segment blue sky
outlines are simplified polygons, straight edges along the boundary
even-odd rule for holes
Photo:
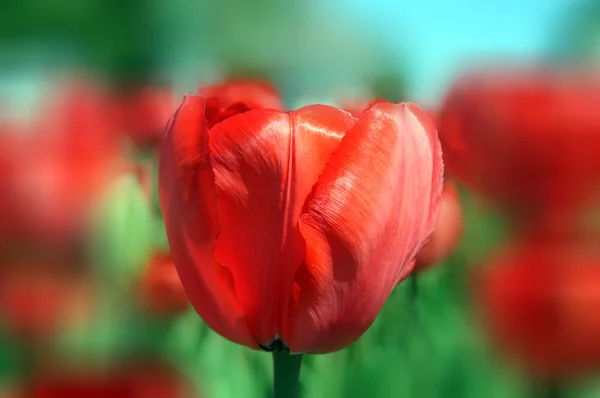
[[[550,44],[551,34],[566,11],[579,2],[571,0],[440,0],[436,1],[366,0],[336,0],[347,15],[399,54],[406,54],[409,58],[411,99],[434,105],[447,88],[456,74],[466,66],[478,61],[492,59],[531,60],[541,55]]]

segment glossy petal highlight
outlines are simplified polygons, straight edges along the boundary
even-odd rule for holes
[[[230,118],[218,124],[211,130],[210,147],[211,157],[216,179],[219,211],[222,230],[215,247],[215,257],[231,271],[237,292],[244,307],[253,337],[260,345],[267,346],[278,336],[287,318],[285,314],[296,269],[302,263],[304,256],[304,243],[297,226],[302,207],[332,153],[337,147],[343,135],[356,121],[351,115],[328,106],[310,106],[289,114],[268,110],[254,110]]]
[[[290,311],[290,335],[285,339],[293,352],[330,352],[342,348],[356,340],[372,323],[393,288],[411,272],[414,257],[433,229],[439,209],[443,170],[440,147],[435,129],[424,112],[415,105],[380,103],[371,107],[345,136],[326,167],[300,219],[300,230],[306,242],[306,258],[295,279],[294,296]]]

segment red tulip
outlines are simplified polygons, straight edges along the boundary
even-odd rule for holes
[[[178,274],[170,255],[166,253],[156,253],[152,257],[143,275],[141,282],[141,299],[144,306],[150,313],[158,315],[171,315],[178,314],[188,309],[189,302]]]
[[[554,239],[550,241],[525,241],[491,260],[486,272],[478,281],[478,289],[488,323],[493,335],[504,350],[521,360],[537,376],[554,378],[600,367],[600,288],[600,252],[595,245],[586,243],[580,244],[574,241]]]
[[[76,373],[65,371],[55,374],[39,376],[32,380],[31,385],[24,389],[23,398],[103,398],[107,397],[122,398],[185,398],[192,397],[192,385],[188,379],[170,367],[160,363],[124,365],[105,373],[80,372]]]
[[[600,101],[600,79],[595,75],[573,72],[541,71],[513,71],[498,73],[489,71],[466,76],[457,82],[451,90],[442,109],[438,126],[448,172],[490,198],[502,204],[533,210],[561,211],[565,208],[575,205],[587,197],[600,175],[600,113],[597,108]]]
[[[461,237],[463,225],[463,215],[458,192],[454,184],[450,183],[446,183],[442,192],[441,207],[437,225],[429,240],[420,251],[417,256],[416,268],[420,270],[426,269],[444,260],[453,252]]]
[[[27,145],[21,134],[13,132],[10,128],[5,131],[0,132],[0,237],[0,242],[5,243],[16,235],[22,235],[24,230],[23,221],[26,218],[25,211],[27,210],[18,205],[21,199],[18,194],[17,187],[19,165],[26,159],[23,156],[26,152]]]
[[[209,85],[200,88],[198,94],[206,99],[206,106],[205,116],[208,128],[210,128],[220,121],[224,120],[236,114],[244,112],[253,109],[263,108],[268,109],[282,110],[284,106],[275,88],[266,82],[254,80],[229,80],[219,84]]]
[[[380,103],[387,102],[386,100],[377,98],[370,101],[363,100],[353,101],[343,104],[342,108],[346,111],[350,113],[355,117],[359,117],[371,107],[375,104]]]
[[[109,181],[116,169],[120,167],[119,150],[114,121],[107,103],[107,99],[100,90],[86,84],[75,83],[63,89],[43,111],[36,121],[36,129],[26,136],[14,141],[10,148],[1,150],[11,151],[9,159],[3,166],[3,200],[8,201],[15,218],[12,223],[14,227],[12,236],[23,234],[32,239],[48,239],[61,240],[79,231],[95,200]]]
[[[167,88],[149,86],[133,93],[127,94],[118,99],[117,104],[117,112],[119,116],[119,130],[130,137],[137,145],[158,145],[162,139],[165,127],[170,117],[176,109],[177,105],[172,91]]]
[[[47,276],[8,275],[4,273],[4,279],[0,288],[0,297],[2,297],[0,308],[0,316],[11,331],[19,336],[28,338],[48,335],[54,332],[61,321],[61,316],[65,313],[61,310],[65,307],[65,298],[61,282]]]
[[[10,263],[3,261],[0,266],[0,317],[11,332],[20,337],[28,339],[42,338],[52,334],[67,321],[86,316],[91,304],[89,287],[86,280],[75,274],[68,264],[59,263],[48,257],[42,264],[34,261],[30,263]]]
[[[411,272],[413,259],[433,229],[437,217],[442,186],[443,163],[435,129],[424,112],[414,104],[377,103],[357,119],[348,113],[325,105],[308,106],[289,113],[273,110],[257,109],[233,116],[208,129],[206,100],[199,96],[187,96],[171,122],[162,147],[159,180],[159,193],[172,255],[191,302],[209,326],[228,339],[252,348],[268,348],[279,338],[293,352],[329,352],[343,348],[357,339],[372,323],[393,288]]]

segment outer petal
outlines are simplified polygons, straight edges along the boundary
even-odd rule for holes
[[[349,114],[331,107],[316,105],[300,109],[290,114],[269,110],[255,110],[234,116],[218,124],[211,130],[210,147],[212,163],[215,172],[220,218],[222,229],[215,247],[215,256],[231,271],[238,295],[246,312],[252,335],[259,344],[266,346],[279,336],[287,318],[288,303],[296,270],[304,258],[304,243],[298,229],[298,219],[303,205],[327,162],[346,131],[354,125],[355,119]]]
[[[295,281],[295,292],[290,315],[290,335],[285,338],[292,352],[328,352],[340,349],[356,340],[374,320],[393,288],[411,271],[414,257],[432,231],[437,216],[442,185],[443,168],[440,148],[435,129],[424,112],[415,105],[382,103],[373,106],[344,137],[338,149],[332,157],[306,205],[306,211],[300,218],[300,229],[306,241],[306,261],[298,271]]]
[[[230,340],[252,347],[257,348],[250,335],[243,311],[237,298],[227,269],[218,264],[214,257],[213,248],[219,229],[219,225],[213,172],[210,164],[208,150],[208,137],[205,126],[204,110],[205,104],[203,98],[196,96],[186,96],[169,125],[163,144],[160,161],[159,192],[166,230],[174,261],[184,286],[193,306],[208,325],[214,330]]]

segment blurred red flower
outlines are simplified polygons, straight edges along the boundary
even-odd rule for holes
[[[27,262],[23,259],[18,263],[3,261],[0,272],[0,318],[7,329],[15,335],[26,340],[44,338],[54,333],[66,322],[70,320],[80,320],[89,314],[91,303],[91,291],[86,279],[70,265],[58,262],[50,252],[47,258],[40,263],[40,259]],[[39,258],[46,254],[39,253]]]
[[[418,253],[417,257],[416,266],[418,270],[424,270],[446,259],[455,249],[462,235],[463,223],[463,217],[458,190],[453,183],[446,182],[443,189],[441,201],[441,209],[435,229],[429,240]]]
[[[128,136],[138,145],[144,145],[155,147],[159,145],[163,137],[166,125],[169,119],[177,107],[174,93],[169,87],[150,86],[131,92],[120,95],[115,102],[116,112],[119,118],[119,131]]]
[[[267,109],[283,110],[284,106],[279,95],[274,87],[268,82],[257,80],[227,80],[219,84],[207,85],[200,88],[198,94],[206,99],[205,106],[205,117],[207,121],[207,127],[212,128],[215,124],[232,116],[249,110],[262,108]]]
[[[116,170],[121,165],[118,139],[108,103],[101,90],[86,82],[72,82],[62,88],[42,109],[36,120],[34,130],[20,136],[4,139],[9,145],[0,147],[0,184],[3,188],[2,201],[5,206],[1,215],[7,222],[2,229],[10,230],[11,239],[20,239],[24,236],[32,241],[62,241],[80,230],[93,203]]]
[[[142,364],[124,365],[105,373],[89,373],[58,372],[54,374],[39,376],[31,382],[31,385],[24,389],[23,398],[157,398],[188,398],[197,397],[193,393],[191,382],[173,368],[160,363],[146,363]]]
[[[436,131],[424,112],[414,104],[377,103],[357,119],[348,113],[329,106],[313,105],[289,113],[257,108],[216,123],[210,130],[208,98],[187,95],[170,124],[161,153],[159,192],[172,255],[192,304],[210,327],[227,338],[252,348],[268,348],[279,338],[294,352],[330,352],[343,348],[358,338],[372,323],[393,288],[411,272],[414,258],[434,227],[439,209],[443,168]]]
[[[544,377],[561,377],[600,367],[600,288],[600,251],[594,242],[555,237],[554,239],[531,239],[520,243],[492,258],[476,284],[479,296],[490,331],[503,349],[523,362],[534,375]]]
[[[156,315],[175,315],[181,313],[189,308],[189,302],[182,284],[170,254],[161,252],[153,254],[144,272],[141,280],[140,289],[141,301],[144,308],[150,313]]]
[[[16,192],[19,162],[24,162],[23,154],[25,154],[26,142],[21,132],[15,132],[12,127],[4,127],[0,134],[0,242],[4,244],[15,235],[21,235],[23,229],[22,220],[27,217],[26,213],[27,209],[18,205],[19,199]]]
[[[510,70],[501,72],[487,71],[469,74],[458,80],[452,88],[440,113],[438,126],[448,173],[493,200],[531,213],[560,212],[585,200],[600,174],[600,113],[597,106],[600,101],[600,76],[579,71],[522,70]]]

